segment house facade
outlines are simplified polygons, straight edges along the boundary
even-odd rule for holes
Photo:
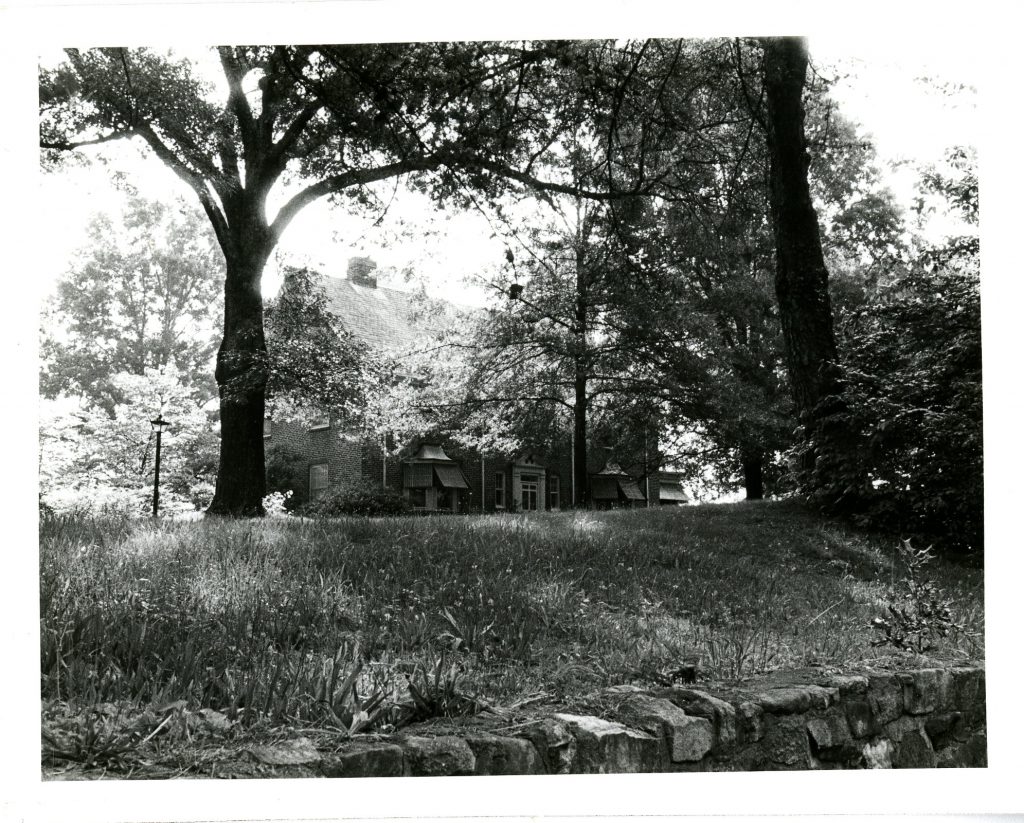
[[[424,438],[386,450],[386,444],[347,430],[338,422],[327,417],[307,423],[269,419],[264,423],[264,438],[270,460],[276,448],[299,458],[295,495],[301,500],[315,500],[339,488],[356,486],[392,489],[407,498],[416,510],[431,512],[511,512],[556,511],[573,506],[574,493],[570,443],[550,443],[512,455],[482,454],[445,438]],[[398,357],[434,344],[439,334],[459,317],[454,306],[428,301],[421,295],[378,286],[372,271],[350,265],[347,278],[335,278],[308,272],[325,291],[329,308],[347,329],[374,350]],[[658,505],[661,484],[657,472],[639,482],[601,454],[588,479],[594,506],[602,508]]]

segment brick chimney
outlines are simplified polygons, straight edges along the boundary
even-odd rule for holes
[[[374,273],[377,268],[376,262],[369,257],[361,256],[349,258],[347,270],[347,276],[349,280],[355,284],[361,285],[370,288],[376,288],[377,284],[377,279]]]

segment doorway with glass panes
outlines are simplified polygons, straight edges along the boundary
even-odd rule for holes
[[[545,470],[544,466],[536,462],[533,455],[527,455],[517,460],[513,466],[512,473],[512,485],[513,499],[518,510],[523,512],[542,511],[546,509],[545,500]]]

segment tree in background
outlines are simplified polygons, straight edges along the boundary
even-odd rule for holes
[[[269,368],[267,388],[268,412],[280,419],[309,419],[328,413],[352,427],[361,425],[370,386],[384,379],[388,364],[371,357],[365,344],[355,338],[329,309],[325,291],[304,269],[288,269],[280,292],[276,298],[267,302],[265,313]]]
[[[217,391],[208,371],[214,354],[220,301],[219,272],[221,260],[206,225],[181,202],[158,203],[130,195],[122,215],[97,215],[88,226],[89,243],[57,286],[57,292],[44,313],[41,348],[40,499],[57,509],[114,507],[138,513],[148,511],[152,485],[154,443],[149,421],[162,414],[170,421],[161,480],[164,510],[207,504],[212,495],[217,443],[216,422],[209,406]]]
[[[171,364],[161,369],[148,368],[140,375],[123,372],[110,376],[111,396],[121,398],[108,408],[66,396],[42,404],[40,426],[40,500],[55,509],[120,510],[139,515],[151,511],[155,441],[149,420],[163,413],[171,424],[164,436],[161,469],[161,512],[191,510],[208,503],[212,495],[217,449],[217,434],[209,411],[196,397],[188,376]]]
[[[221,301],[219,275],[222,263],[208,226],[183,202],[160,203],[130,195],[122,215],[96,215],[87,227],[88,242],[57,286],[57,293],[43,314],[40,390],[43,396],[80,395],[110,411],[124,399],[113,378],[121,373],[139,376],[174,365],[200,403],[216,394],[209,370],[215,351]]]

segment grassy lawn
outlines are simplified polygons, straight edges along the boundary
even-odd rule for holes
[[[867,538],[811,516],[789,503],[765,503],[614,512],[379,519],[154,522],[50,516],[40,522],[43,710],[131,703],[139,709],[183,700],[245,723],[324,724],[353,731],[394,728],[427,717],[470,713],[486,705],[516,706],[532,700],[565,704],[603,685],[698,679],[734,679],[789,666],[919,665],[921,657],[880,645],[871,619],[887,614],[891,586],[905,575],[896,540]],[[935,560],[924,570],[950,602],[956,626],[927,655],[952,662],[983,658],[982,572]]]

